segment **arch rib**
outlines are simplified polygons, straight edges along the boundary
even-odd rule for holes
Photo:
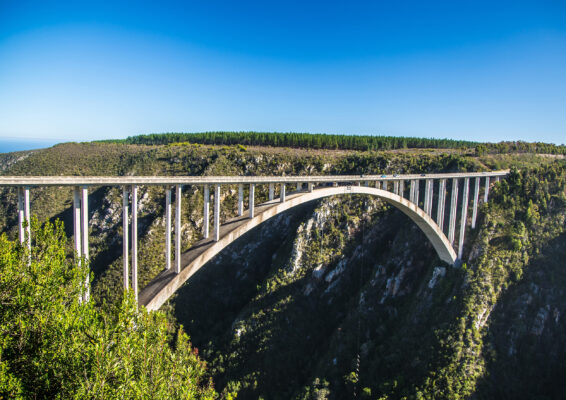
[[[219,240],[204,239],[198,242],[182,256],[182,263],[185,267],[177,274],[171,270],[165,270],[150,282],[142,291],[139,296],[140,304],[144,305],[151,310],[158,309],[196,272],[223,249],[250,230],[272,217],[299,205],[328,196],[350,194],[365,194],[379,197],[401,211],[416,223],[430,241],[438,255],[443,261],[452,264],[456,261],[456,254],[449,241],[435,221],[415,204],[396,194],[376,188],[361,186],[341,186],[316,189],[311,192],[302,192],[287,195],[286,201],[280,202],[278,198],[256,206],[255,216],[250,219],[242,216],[234,218],[224,223],[220,228]]]

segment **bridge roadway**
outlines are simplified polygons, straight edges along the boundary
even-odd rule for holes
[[[115,186],[138,185],[156,185],[163,186],[172,185],[235,184],[265,184],[274,183],[278,184],[307,183],[353,183],[371,181],[388,181],[436,179],[450,179],[483,177],[502,177],[508,174],[509,170],[502,171],[453,173],[425,174],[418,174],[358,175],[292,176],[172,176],[168,177],[154,176],[116,176],[112,177],[102,176],[0,176],[0,186],[30,187],[51,186]]]
[[[167,177],[145,176],[96,177],[80,176],[0,176],[0,186],[12,186],[18,188],[19,239],[31,247],[30,218],[30,188],[45,186],[73,186],[74,245],[76,254],[89,260],[88,225],[88,188],[94,186],[121,186],[123,190],[123,264],[124,285],[126,289],[131,287],[139,301],[149,309],[157,309],[192,275],[216,254],[243,234],[267,219],[294,206],[326,196],[357,193],[377,196],[404,212],[418,225],[430,241],[441,259],[448,263],[453,263],[462,258],[471,180],[475,182],[473,196],[472,230],[475,226],[480,191],[480,180],[484,180],[483,201],[487,202],[491,182],[507,175],[510,171],[494,171],[490,172],[392,175],[260,176],[177,176]],[[138,189],[140,185],[157,185],[166,187],[166,223],[165,246],[166,262],[165,269],[140,292],[138,288],[137,241],[137,223]],[[200,185],[204,187],[204,210],[203,239],[181,255],[181,203],[182,185]],[[238,185],[238,217],[220,223],[220,211],[221,185]],[[255,188],[256,184],[269,184],[269,202],[255,206]],[[175,188],[175,228],[174,267],[171,259],[172,187]],[[209,235],[210,190],[211,186],[214,190],[213,234]],[[243,184],[249,184],[249,209],[244,213]],[[433,211],[434,186],[438,182],[436,221],[432,219]],[[460,214],[458,254],[454,249],[457,219]],[[286,194],[286,187],[290,184],[297,184],[297,191]],[[275,184],[280,185],[279,199],[275,199]],[[448,223],[448,238],[444,232],[446,212]],[[419,193],[421,185],[424,180],[422,202]],[[84,299],[88,301],[89,293],[87,283]],[[461,186],[463,191],[460,201],[457,194]],[[451,192],[449,196],[446,184],[450,182]],[[131,254],[131,271],[128,263]],[[450,203],[445,205],[448,196]],[[129,212],[131,205],[131,223]]]

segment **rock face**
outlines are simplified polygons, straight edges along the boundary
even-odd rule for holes
[[[329,383],[328,392],[339,398],[352,395],[342,377],[349,373],[359,354],[363,363],[372,363],[391,334],[382,328],[399,317],[400,307],[423,307],[419,299],[430,304],[430,290],[421,290],[420,280],[437,280],[447,272],[424,236],[406,216],[374,199],[354,196],[350,198],[330,198],[281,215],[279,220],[269,221],[234,243],[182,288],[173,302],[177,319],[191,334],[192,340],[211,365],[218,388],[231,387],[237,382],[240,388],[239,398],[292,398],[300,395],[310,383],[324,377]]]

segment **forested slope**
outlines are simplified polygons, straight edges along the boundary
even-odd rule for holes
[[[192,278],[164,308],[173,324],[183,324],[207,365],[217,390],[237,390],[241,399],[406,398],[559,398],[566,387],[558,377],[566,374],[563,345],[566,340],[563,261],[566,208],[566,176],[564,160],[530,154],[487,154],[474,148],[405,150],[401,151],[315,150],[173,143],[156,145],[144,144],[94,143],[61,145],[8,159],[2,174],[101,175],[219,175],[362,174],[423,173],[514,168],[510,177],[492,188],[490,203],[482,208],[477,229],[468,231],[463,267],[457,269],[442,263],[417,227],[404,215],[375,199],[360,196],[327,198],[284,213],[240,238]],[[97,305],[116,303],[121,298],[121,189],[96,187],[90,194],[93,283],[94,300]],[[163,269],[164,191],[160,188],[140,187],[140,286]],[[70,228],[70,190],[32,189],[32,209],[41,219],[60,217]],[[202,236],[202,189],[187,185],[183,191],[183,244],[186,249]],[[1,188],[0,225],[15,238],[15,193]],[[222,195],[222,218],[236,215],[236,186],[225,186]],[[256,188],[257,202],[267,198],[267,187]]]

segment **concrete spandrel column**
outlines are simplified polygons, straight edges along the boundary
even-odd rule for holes
[[[314,184],[313,182],[309,182],[308,184],[307,182],[307,186],[308,192],[312,192],[314,188]]]
[[[182,185],[176,185],[176,192],[175,201],[176,205],[175,216],[175,273],[180,273],[181,269],[181,213],[182,191]]]
[[[244,196],[243,184],[239,184],[238,187],[238,216],[243,216],[244,206],[243,202]]]
[[[388,189],[388,183],[387,181],[383,181],[382,183],[381,181],[381,187],[382,185],[381,189],[385,191],[389,190]]]
[[[81,195],[79,186],[73,189],[73,226],[74,244],[74,248],[76,257],[82,257],[81,244],[82,244],[81,225]]]
[[[249,191],[249,217],[250,219],[254,217],[255,199],[255,184],[250,184]]]
[[[214,198],[214,240],[217,241],[219,240],[220,232],[220,185],[216,183],[215,187]]]
[[[424,205],[424,210],[426,214],[430,216],[431,212],[431,205],[432,195],[431,197],[432,189],[432,180],[428,178],[425,182],[425,186]]]
[[[436,221],[438,226],[440,227],[441,231],[443,231],[444,220],[445,212],[446,190],[446,179],[441,179],[439,185],[438,205],[437,208],[437,217]]]
[[[129,288],[129,192],[127,187],[123,187],[122,209],[123,235],[123,280],[124,292]]]
[[[462,200],[462,208],[460,226],[459,242],[458,251],[458,259],[461,259],[463,254],[463,248],[464,242],[465,230],[467,219],[467,215],[469,195],[469,178],[465,178],[464,183],[463,193]]]
[[[485,180],[484,197],[484,203],[487,203],[488,201],[488,197],[490,185],[490,177],[486,177]]]
[[[284,202],[286,197],[286,186],[283,182],[281,185],[280,192],[280,202]]]
[[[375,188],[377,189],[381,189],[381,183],[380,181],[376,181],[375,184]]]
[[[82,187],[81,190],[81,236],[82,240],[81,245],[82,251],[82,255],[87,261],[89,258],[88,223],[88,187]]]
[[[205,239],[209,237],[209,214],[210,198],[209,185],[205,183],[203,191],[204,200],[203,211],[203,236]]]
[[[457,209],[458,189],[458,178],[454,178],[452,181],[451,204],[450,204],[449,227],[449,240],[452,245],[454,244],[455,231],[456,213]]]
[[[275,184],[271,183],[269,185],[269,201],[275,200],[274,199],[274,185]]]
[[[26,223],[25,230],[26,241],[28,249],[31,252],[31,227],[30,204],[30,190],[27,186],[23,190],[23,197],[24,219]]]
[[[19,240],[22,245],[25,241],[25,236],[24,223],[25,219],[24,210],[25,206],[24,205],[24,200],[23,189],[18,187],[17,189],[18,201],[18,218],[19,236]],[[77,219],[77,221],[75,221],[75,225],[79,224]],[[78,253],[80,256],[80,249]]]
[[[81,232],[82,240],[81,247],[84,259],[88,261],[89,259],[89,245],[88,214],[88,187],[81,187]],[[89,275],[87,274],[85,285],[85,289],[84,300],[85,302],[89,301],[90,297],[90,288]]]
[[[476,224],[477,212],[479,197],[480,183],[480,178],[476,176],[475,181],[474,195],[473,202],[472,218],[471,227],[473,229],[475,229]]]
[[[418,206],[419,206],[419,192],[420,182],[419,180],[415,180],[415,190],[414,199],[415,199],[414,203]]]
[[[394,194],[399,195],[400,195],[400,181],[394,181]]]
[[[404,198],[404,181],[402,180],[400,181],[399,182],[399,195]]]
[[[165,267],[168,271],[171,267],[171,243],[172,221],[172,217],[171,190],[168,186],[165,190],[166,194],[166,209],[165,207],[166,215],[166,221],[165,234],[166,244],[165,249],[166,265]]]
[[[138,235],[137,228],[137,215],[138,207],[137,203],[138,193],[138,188],[136,185],[132,185],[131,190],[131,197],[132,219],[131,227],[132,249],[132,288],[134,295],[136,304],[138,300],[138,264],[137,249],[138,245],[137,240]]]
[[[410,183],[410,201],[416,204],[418,200],[416,196],[417,191],[416,189],[417,185],[417,181],[415,180],[411,180]]]
[[[302,182],[298,182],[300,183],[297,183],[296,189],[297,191],[301,191],[302,189]]]

